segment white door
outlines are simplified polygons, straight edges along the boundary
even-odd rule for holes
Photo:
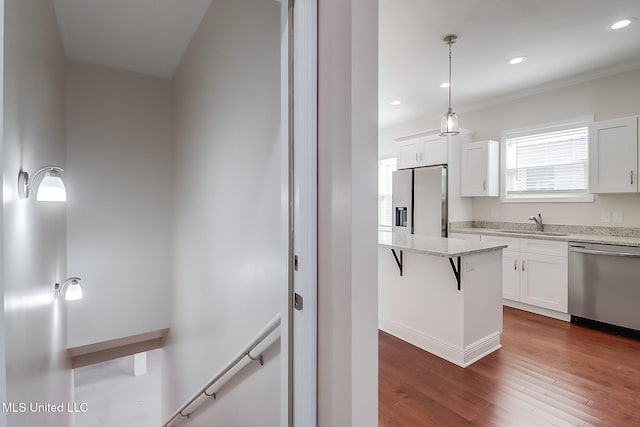
[[[293,97],[289,106],[293,128],[292,148],[293,160],[290,166],[292,173],[292,193],[289,200],[292,200],[292,230],[293,250],[291,254],[292,282],[288,299],[292,313],[292,359],[290,380],[292,384],[289,397],[292,408],[286,408],[288,417],[283,416],[282,426],[313,427],[317,424],[317,144],[317,0],[288,0],[288,20],[293,19],[293,32],[290,36],[289,47],[293,46],[293,75],[288,82],[292,83]]]
[[[502,294],[504,299],[516,301],[520,301],[520,265],[521,261],[519,252],[504,249],[502,253],[503,285],[503,289]]]
[[[421,140],[421,147],[418,148],[418,166],[442,165],[448,163],[448,143],[447,138],[436,135]]]
[[[590,193],[625,193],[638,191],[638,116],[616,119],[593,123],[590,127],[589,140],[589,173]]]
[[[525,303],[566,313],[568,308],[567,306],[568,296],[568,260],[564,257],[559,257],[521,252],[521,286],[520,301]]]
[[[418,149],[418,145],[414,142],[404,142],[399,144],[397,150],[397,169],[403,169],[415,167],[418,163],[419,157]]]
[[[473,143],[463,144],[461,148],[461,196],[466,197],[485,196],[487,193],[487,172],[488,144],[480,142],[481,143]]]

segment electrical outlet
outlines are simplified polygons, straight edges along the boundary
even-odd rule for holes
[[[465,264],[466,268],[466,271],[473,271],[475,270],[475,266],[470,262],[468,260]]]
[[[609,211],[602,211],[601,214],[601,222],[606,223],[610,223],[611,221],[611,212]]]
[[[624,222],[624,216],[623,212],[619,211],[614,211],[612,215],[612,221],[613,223],[617,223],[619,224]]]

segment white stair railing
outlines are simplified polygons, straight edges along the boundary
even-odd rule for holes
[[[230,379],[245,366],[252,361],[259,361],[262,366],[264,362],[262,354],[254,356],[250,353],[262,343],[265,342],[265,349],[280,337],[280,332],[273,334],[279,327],[281,323],[281,316],[279,312],[245,347],[242,351],[217,373],[196,393],[189,399],[182,404],[162,425],[162,427],[171,427],[178,420],[189,417],[196,409],[199,406],[211,397],[215,399],[220,387]],[[225,378],[228,373],[242,361],[246,363],[233,373]],[[264,341],[269,337],[269,341]],[[213,389],[216,391],[209,391]]]

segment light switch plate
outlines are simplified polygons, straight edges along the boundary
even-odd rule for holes
[[[613,223],[617,223],[619,224],[624,222],[624,216],[623,212],[619,211],[614,211],[612,215],[612,221]]]
[[[610,223],[611,221],[611,212],[609,211],[602,211],[601,214],[601,222],[606,223]]]

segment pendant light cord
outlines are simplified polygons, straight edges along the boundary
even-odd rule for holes
[[[452,52],[452,47],[451,49],[452,42],[450,39],[448,43],[449,47],[449,83],[448,94],[449,98],[448,107],[448,111],[451,111],[451,78],[452,72],[451,74]]]

